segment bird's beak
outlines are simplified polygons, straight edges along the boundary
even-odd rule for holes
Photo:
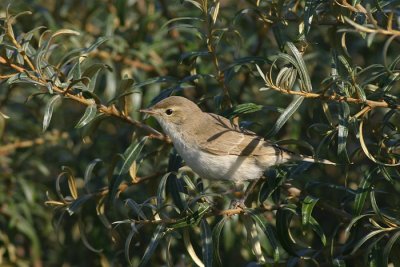
[[[154,115],[158,113],[157,112],[151,109],[140,109],[139,112],[145,113],[150,115]]]

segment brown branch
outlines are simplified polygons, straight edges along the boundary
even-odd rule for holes
[[[97,108],[99,112],[121,119],[121,120],[133,125],[137,128],[139,128],[147,132],[152,138],[162,140],[168,142],[170,142],[169,138],[151,127],[145,124],[138,121],[132,119],[128,116],[124,114],[115,107],[115,105],[110,106],[106,106],[102,104],[97,104]],[[89,99],[84,98],[81,94],[73,94],[67,90],[65,90],[53,84],[52,89],[56,92],[63,95],[68,98],[87,106],[92,105],[93,101]],[[24,68],[16,65],[9,62],[4,58],[0,56],[0,63],[8,66],[12,68],[20,73],[26,73],[29,77],[31,79],[37,82],[47,84],[47,81],[42,80],[38,77],[32,75]]]
[[[363,104],[369,106],[371,109],[376,108],[385,108],[400,109],[400,105],[394,105],[396,106],[391,105],[385,101],[383,99],[382,101],[364,100],[357,98],[348,97],[337,95],[326,95],[317,93],[301,91],[296,91],[284,89],[274,85],[269,84],[267,87],[284,94],[302,96],[306,98],[318,99],[337,102],[345,102],[353,104]]]
[[[6,59],[0,56],[0,64],[6,65],[12,68],[18,72],[20,73],[25,71],[25,69],[24,68],[10,62]]]
[[[134,68],[143,69],[141,70],[148,71],[153,71],[157,69],[153,66],[148,64],[146,64],[138,60],[131,59],[127,57],[124,55],[116,54],[112,54],[106,51],[94,50],[96,51],[91,52],[90,54],[99,58],[103,60],[107,59],[111,59],[114,61],[119,61],[126,65],[128,65]],[[162,71],[165,72],[165,70]]]
[[[17,149],[30,147],[40,145],[42,145],[48,142],[53,143],[57,142],[61,139],[66,139],[68,138],[68,134],[64,132],[62,133],[58,131],[53,131],[48,134],[42,137],[37,138],[32,140],[22,140],[16,141],[12,143],[1,146],[0,147],[0,155],[6,155],[12,153]]]
[[[15,37],[12,30],[12,26],[10,22],[8,22],[7,24],[6,22],[5,32],[7,36],[18,50],[21,55],[22,55],[25,62],[27,63],[31,70],[35,70],[35,69],[34,65],[30,59],[26,54],[22,47],[15,38]]]

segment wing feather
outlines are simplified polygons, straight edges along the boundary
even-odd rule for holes
[[[208,114],[209,118],[208,125],[213,124],[215,125],[202,130],[208,131],[207,139],[201,140],[200,147],[207,152],[217,155],[228,155],[251,156],[271,155],[271,156],[280,154],[283,151],[278,147],[249,131],[245,132],[225,118],[214,114]]]

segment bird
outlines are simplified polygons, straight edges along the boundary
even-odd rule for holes
[[[185,97],[177,96],[169,96],[150,107],[140,111],[154,117],[158,122],[163,130],[170,138],[176,150],[190,168],[201,177],[210,180],[228,180],[238,184],[248,181],[257,180],[262,177],[265,171],[273,166],[282,164],[291,161],[302,161],[335,165],[332,161],[315,159],[311,157],[294,153],[275,144],[261,137],[250,131],[244,130],[226,118],[216,114],[204,112],[193,102]]]

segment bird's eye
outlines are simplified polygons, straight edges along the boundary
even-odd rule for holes
[[[168,115],[170,115],[174,112],[173,111],[172,109],[168,109],[164,112]]]

